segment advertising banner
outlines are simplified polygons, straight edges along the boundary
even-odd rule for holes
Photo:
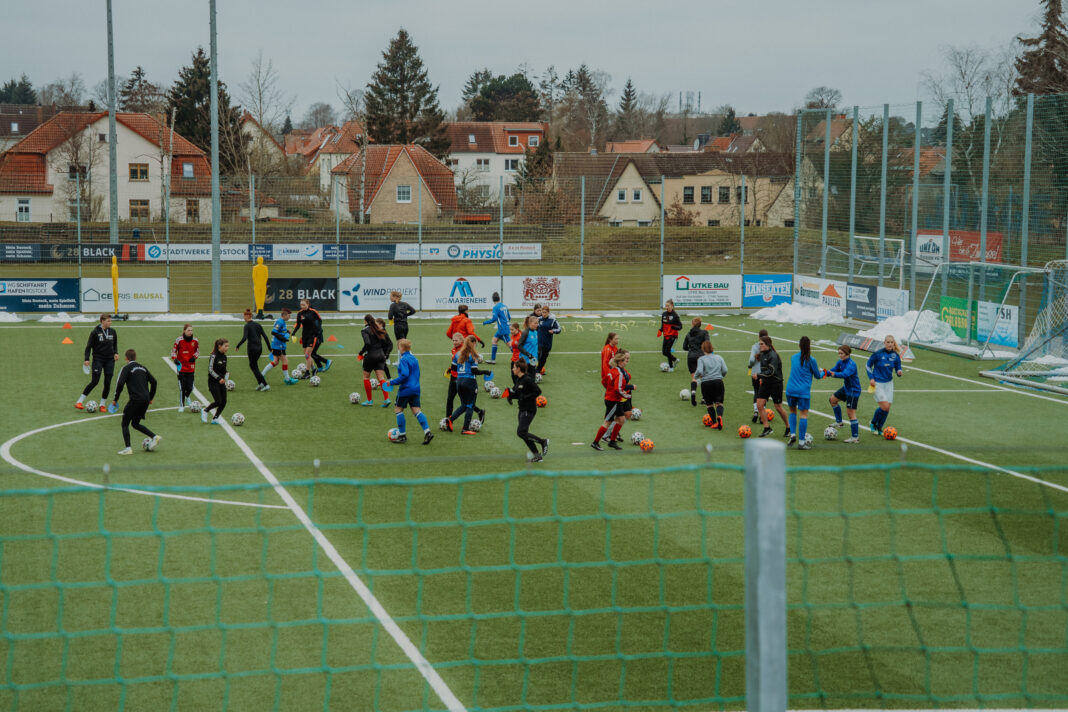
[[[351,261],[394,261],[397,246],[394,244],[347,244],[347,259]]]
[[[0,244],[0,262],[35,262],[40,261],[41,245],[37,244]]]
[[[119,277],[119,308],[122,312],[145,313],[163,313],[169,310],[169,297],[168,280],[164,278],[131,278]],[[112,284],[111,278],[82,278],[81,283],[81,311],[90,312],[110,312],[114,307]]]
[[[312,261],[317,262],[323,259],[323,244],[309,244],[291,243],[277,244],[277,243],[272,246],[273,255],[271,259],[275,261]]]
[[[847,282],[846,317],[873,322],[878,320],[877,310],[878,300],[878,286]]]
[[[916,238],[916,267],[917,273],[931,274],[938,265],[945,262],[949,251],[947,245],[948,239],[939,231],[931,231],[918,230]]]
[[[949,260],[956,262],[979,262],[983,261],[980,254],[981,236],[979,232],[971,231],[949,230]],[[986,263],[1002,263],[1002,232],[988,232],[986,243]]]
[[[269,244],[250,244],[248,247],[248,253],[250,261],[255,262],[258,257],[263,257],[264,261],[268,262],[273,259],[273,245]]]
[[[0,311],[9,312],[79,311],[79,278],[50,279],[8,279],[0,278]]]
[[[338,282],[336,278],[272,278],[268,279],[264,309],[278,310],[282,307],[288,307],[295,312],[299,310],[300,299],[309,299],[311,307],[321,311],[333,311],[338,309]]]
[[[967,298],[943,296],[940,300],[940,320],[948,324],[957,336],[965,339],[969,338],[968,329],[968,319],[969,303]],[[974,308],[972,304],[973,313],[971,322],[973,333],[975,328]]]
[[[975,336],[978,341],[985,343],[989,335],[991,344],[996,344],[1015,348],[1019,347],[1019,307],[1010,305],[1001,306],[999,303],[979,301],[976,308],[975,331]]]
[[[338,280],[338,307],[339,311],[364,312],[371,312],[381,315],[388,310],[390,304],[389,293],[395,290],[402,293],[401,299],[416,309],[420,309],[419,298],[418,277],[414,275],[384,278],[362,275],[358,276],[343,277]]]
[[[171,243],[170,245],[158,244],[138,245],[139,259],[147,262],[182,261],[212,261],[212,247],[210,243]],[[247,261],[249,257],[249,245],[228,243],[220,245],[220,261]]]
[[[703,308],[707,307],[738,308],[742,307],[742,287],[743,279],[741,275],[715,275],[694,274],[690,275],[663,275],[663,291],[665,299],[672,299],[677,308]]]
[[[831,308],[842,315],[846,314],[846,282],[799,275],[795,275],[793,283],[793,302],[807,305]]]
[[[909,291],[884,286],[877,288],[877,319],[881,321],[894,316],[902,316],[906,314],[908,310],[908,301]]]
[[[488,310],[492,308],[491,296],[494,291],[500,291],[501,283],[499,277],[472,277],[458,276],[456,277],[424,277],[422,301],[424,310],[442,310],[455,311],[458,304],[466,304],[473,310]]]
[[[422,261],[458,261],[462,262],[485,261],[501,261],[501,249],[499,243],[423,243],[422,248]],[[541,260],[541,243],[505,243],[502,257],[505,261],[528,260]],[[395,261],[418,261],[420,252],[418,243],[400,243],[396,246]]]
[[[742,307],[760,308],[790,302],[792,294],[792,274],[770,274],[766,275],[743,275],[743,288]]]
[[[514,313],[522,310],[528,312],[536,304],[546,304],[551,310],[562,309],[582,309],[582,278],[578,276],[531,276],[527,277],[507,276],[504,279],[504,292],[501,299]]]

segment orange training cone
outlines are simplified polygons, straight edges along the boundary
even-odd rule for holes
[[[713,331],[715,327],[713,325],[709,324],[705,327],[706,332],[707,331]]]
[[[334,335],[330,335],[327,339],[327,342],[336,342],[337,340],[335,336]]]
[[[65,337],[61,343],[64,344],[73,344],[73,342],[69,337]]]
[[[68,322],[62,326],[62,329],[72,329],[72,327],[70,323]]]

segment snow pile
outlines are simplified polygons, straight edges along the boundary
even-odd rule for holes
[[[0,322],[13,323],[22,321],[16,314],[8,312],[0,312]]]
[[[899,343],[906,342],[915,322],[915,332],[912,337],[912,341],[929,344],[952,344],[963,343],[962,339],[955,334],[950,325],[940,320],[935,312],[926,310],[921,313],[916,311],[909,311],[905,315],[892,317],[880,322],[870,329],[858,332],[859,336],[882,340],[888,335],[892,335]],[[916,322],[918,313],[920,317]]]
[[[751,317],[760,320],[803,325],[822,325],[842,322],[840,310],[824,306],[807,305],[795,303],[785,303],[761,309],[751,315]]]
[[[76,323],[80,322],[85,323],[95,323],[99,321],[99,315],[78,314],[73,316],[65,312],[59,312],[55,314],[46,314],[41,317],[39,322],[50,323],[54,322],[59,323]]]
[[[207,322],[230,321],[243,321],[243,318],[232,314],[211,314],[193,313],[189,314],[173,313],[165,313],[163,314],[145,315],[139,320],[158,322]]]

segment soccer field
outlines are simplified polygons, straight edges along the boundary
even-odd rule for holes
[[[93,323],[0,325],[0,357],[6,366],[0,420],[0,594],[0,709],[378,709],[382,710],[737,709],[745,706],[742,424],[752,425],[747,360],[757,329],[768,328],[786,362],[802,334],[812,337],[819,366],[832,366],[838,328],[779,325],[742,317],[709,316],[712,341],[729,366],[724,432],[711,431],[679,390],[689,385],[685,367],[663,374],[654,317],[563,318],[542,387],[548,400],[530,429],[552,441],[546,462],[528,466],[513,407],[480,393],[487,423],[475,437],[438,431],[448,385],[446,319],[413,320],[409,337],[422,367],[422,403],[437,437],[425,448],[410,414],[408,444],[391,445],[392,408],[353,406],[347,394],[362,390],[356,321],[327,319],[324,355],[335,360],[319,386],[282,384],[279,369],[269,374],[270,392],[258,393],[238,342],[242,322],[195,323],[203,358],[218,336],[231,339],[230,372],[237,384],[225,413],[246,415],[242,427],[203,425],[197,415],[176,412],[177,386],[167,358],[181,323],[117,322],[120,351],[133,347],[161,384],[146,424],[163,437],[158,450],[120,457],[119,415],[86,414],[71,407],[85,383],[81,353]],[[1068,705],[1068,428],[1068,398],[1004,386],[978,376],[979,363],[920,350],[899,381],[889,421],[901,434],[895,443],[867,433],[872,396],[861,396],[861,444],[822,440],[837,379],[813,386],[812,451],[787,450],[787,509],[790,707],[1063,707]],[[656,443],[653,451],[596,452],[589,447],[603,414],[598,354],[610,330],[629,351],[641,422],[627,422],[624,438],[639,430]],[[510,384],[501,353],[496,381]],[[208,394],[202,362],[196,388]]]

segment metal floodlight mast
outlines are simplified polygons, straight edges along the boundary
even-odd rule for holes
[[[212,311],[217,314],[221,308],[221,275],[220,258],[221,254],[220,235],[220,220],[219,143],[217,45],[216,14],[216,0],[209,0],[210,26],[210,119],[211,153],[212,247],[212,264],[211,268],[212,282]]]
[[[111,0],[107,0],[106,10],[107,20],[108,55],[108,106],[109,126],[108,135],[109,157],[109,242],[114,245],[118,243],[117,157],[116,104],[116,90],[114,64],[114,44],[113,35],[112,4]]]

